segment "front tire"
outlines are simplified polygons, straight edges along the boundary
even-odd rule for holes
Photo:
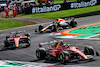
[[[35,32],[37,32],[37,29],[35,29]]]
[[[39,60],[45,59],[46,53],[44,50],[37,49],[36,52],[36,56],[38,59]]]
[[[87,55],[94,55],[94,51],[93,47],[89,46],[86,46],[84,49],[84,54]]]

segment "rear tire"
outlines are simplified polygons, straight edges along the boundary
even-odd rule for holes
[[[4,47],[9,47],[10,45],[10,44],[6,39],[4,42],[4,45],[5,43]]]
[[[70,27],[71,25],[73,29],[75,27],[77,26],[77,22],[75,21],[71,21],[70,23]]]
[[[26,45],[26,48],[30,46],[31,42],[31,39],[29,44],[28,42],[28,45]]]
[[[28,47],[29,47],[31,43],[31,40],[30,33],[24,35],[27,36],[28,39],[27,39],[28,45],[25,46]],[[30,44],[28,41],[29,40],[30,40]]]
[[[11,36],[6,36],[6,41],[9,37]]]
[[[30,33],[26,34],[25,35],[25,36],[30,37]]]
[[[38,59],[39,60],[45,59],[46,53],[44,50],[37,49],[36,52],[36,56]]]
[[[37,32],[37,29],[35,29],[35,32]]]

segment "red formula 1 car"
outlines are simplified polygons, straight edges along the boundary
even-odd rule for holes
[[[64,43],[63,42],[57,43],[56,44],[51,47],[53,48],[47,48],[49,49],[41,47],[45,44],[49,44],[57,41],[52,41],[50,42],[41,43],[40,42],[39,47],[36,51],[36,55],[39,60],[44,59],[53,60],[57,60],[61,63],[64,63],[69,62],[74,60],[78,60],[76,61],[81,60],[86,60],[93,59],[95,55],[96,56],[99,56],[99,54],[95,49],[94,51],[93,47],[89,46],[84,47],[84,49],[83,50],[79,50],[79,48],[75,46],[64,45]]]
[[[3,49],[5,49],[9,48],[14,49],[20,47],[29,47],[30,45],[30,34],[28,33],[29,34],[25,34],[25,31],[17,31],[15,32],[11,32],[10,36],[6,36],[6,40],[4,41],[4,45]]]

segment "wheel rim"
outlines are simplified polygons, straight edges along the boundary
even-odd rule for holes
[[[36,52],[37,59],[38,58],[40,58],[40,52]]]
[[[37,51],[36,56],[40,56],[39,55]]]
[[[61,54],[60,57],[61,61],[63,58]]]
[[[64,63],[65,62],[64,57],[63,53],[62,55],[61,53],[60,58],[61,63]]]

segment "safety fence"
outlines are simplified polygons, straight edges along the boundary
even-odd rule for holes
[[[25,12],[23,13],[27,14],[31,14],[40,13],[50,12],[63,10],[72,9],[80,8],[87,7],[91,6],[100,5],[100,0],[92,0],[85,2],[86,1],[78,2],[72,2],[59,4],[50,5],[38,6],[31,7],[25,8]]]

